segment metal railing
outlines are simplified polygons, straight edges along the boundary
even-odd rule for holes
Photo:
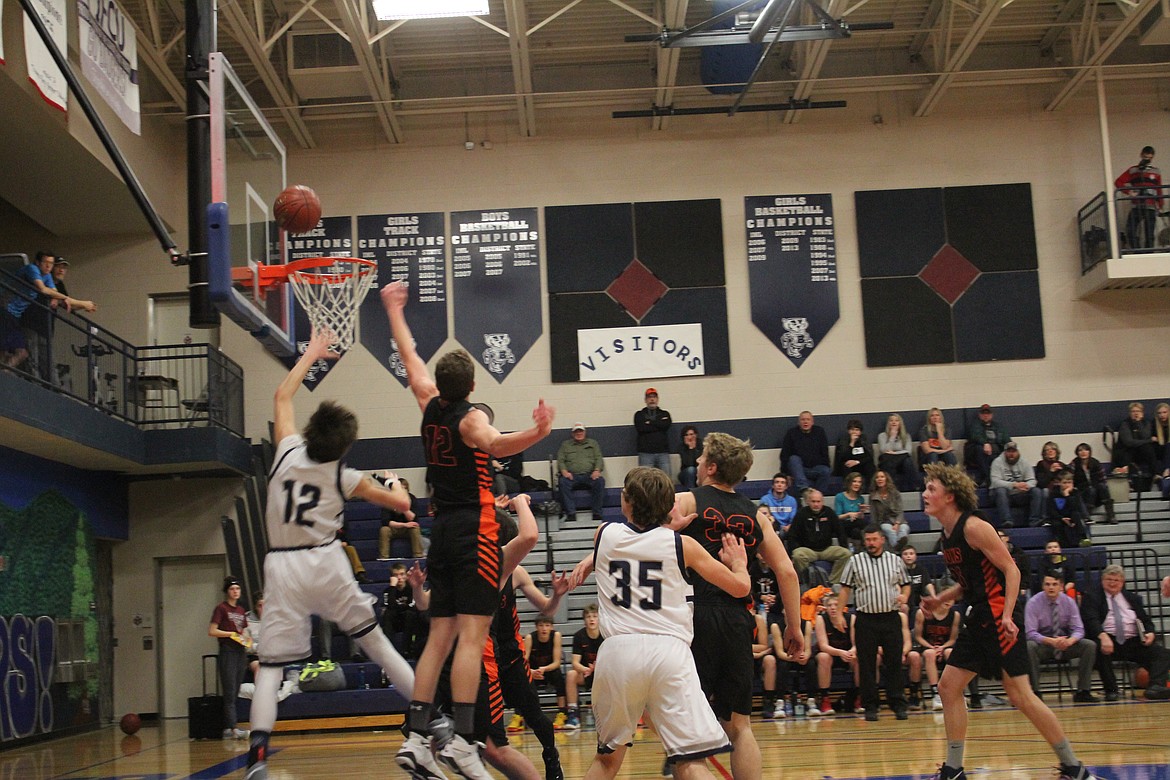
[[[1078,211],[1078,228],[1079,232],[1082,274],[1086,273],[1100,262],[1108,258],[1110,253],[1106,196],[1104,192],[1100,192]]]
[[[1167,197],[1170,193],[1165,186],[1143,186],[1119,189],[1114,192],[1118,223],[1121,255],[1165,252],[1170,246],[1170,231],[1163,228],[1159,219],[1165,207]]]
[[[136,347],[82,315],[66,313],[63,307],[44,306],[25,282],[0,271],[0,308],[19,298],[29,303],[18,324],[6,316],[0,328],[0,349],[7,346],[10,350],[0,353],[0,362],[24,379],[63,394],[141,428],[219,427],[243,437],[243,372],[240,366],[209,344]],[[26,343],[25,354],[17,350],[11,336]],[[21,334],[3,332],[19,327]]]

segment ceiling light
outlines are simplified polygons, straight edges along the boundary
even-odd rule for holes
[[[489,14],[488,0],[372,0],[376,16],[380,20],[418,19],[463,16],[480,16]]]

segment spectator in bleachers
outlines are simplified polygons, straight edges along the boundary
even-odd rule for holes
[[[562,669],[563,656],[562,633],[555,630],[553,618],[542,615],[535,620],[535,630],[525,638],[524,644],[526,659],[532,672],[532,681],[537,688],[551,687],[556,695],[557,714],[553,721],[554,728],[558,730],[564,728],[567,719],[565,678]]]
[[[748,571],[752,584],[752,598],[757,611],[761,615],[767,616],[776,606],[779,587],[776,576],[762,557],[758,554],[749,561]]]
[[[682,436],[679,450],[680,460],[680,470],[678,476],[679,483],[686,490],[693,490],[697,485],[697,460],[702,450],[696,426],[687,424],[682,429]]]
[[[524,460],[522,452],[509,456],[505,456],[491,459],[491,463],[494,474],[493,479],[493,491],[496,495],[505,494],[513,494],[522,491],[523,466]]]
[[[1041,696],[1039,685],[1040,666],[1043,661],[1078,658],[1078,675],[1074,703],[1095,703],[1100,700],[1091,693],[1091,675],[1097,652],[1096,644],[1085,636],[1084,626],[1077,603],[1064,592],[1064,582],[1056,572],[1051,572],[1044,577],[1041,591],[1028,600],[1025,612],[1025,633],[1031,665],[1031,687],[1036,696]]]
[[[937,592],[931,575],[918,561],[917,550],[912,544],[906,544],[900,552],[901,557],[910,581],[910,587],[906,603],[902,607],[902,611],[908,615],[912,621],[918,609],[924,595],[933,596]]]
[[[964,459],[966,467],[975,472],[977,485],[987,485],[990,475],[990,466],[993,460],[999,456],[1010,437],[995,420],[992,408],[987,404],[983,404],[978,410],[978,422],[972,426],[964,447],[965,455]]]
[[[390,568],[389,587],[383,594],[383,613],[380,621],[383,632],[390,640],[398,652],[407,660],[418,660],[428,634],[422,614],[415,601],[413,589],[408,578],[408,568],[402,563],[396,563]]]
[[[755,631],[753,635],[752,652],[755,664],[755,673],[762,683],[761,714],[765,717],[771,716],[775,711],[775,705],[777,694],[777,673],[778,669],[777,658],[772,649],[771,638],[767,625],[767,618],[762,614],[756,613],[755,618]]]
[[[368,584],[369,581],[366,572],[364,564],[355,548],[347,541],[349,521],[343,518],[341,528],[336,532],[336,537],[345,553],[350,565],[355,578],[360,584]]]
[[[841,668],[851,671],[853,684],[848,688],[838,704],[842,712],[859,709],[860,701],[858,695],[859,679],[857,652],[855,644],[854,615],[843,608],[837,595],[831,594],[824,598],[825,612],[816,617],[814,634],[816,647],[815,664],[817,684],[817,696],[812,701],[817,705],[807,713],[811,715],[833,714],[835,711],[829,695],[833,668]]]
[[[399,477],[399,481],[410,497],[410,508],[404,513],[385,508],[381,509],[381,525],[379,532],[378,560],[385,561],[390,559],[391,543],[393,539],[408,538],[411,546],[411,556],[416,559],[424,556],[425,550],[419,522],[414,511],[417,499],[411,494],[408,480]]]
[[[1014,525],[1010,509],[1013,506],[1028,506],[1028,522],[1030,526],[1037,526],[1043,521],[1043,492],[1037,487],[1033,467],[1021,461],[1018,447],[1014,441],[1009,441],[1005,446],[1003,453],[992,462],[990,473],[990,486],[1001,528],[1010,528]]]
[[[1046,498],[1049,493],[1051,485],[1058,473],[1069,469],[1069,467],[1061,461],[1061,454],[1059,446],[1054,441],[1048,441],[1042,447],[1042,456],[1035,466],[1034,471],[1038,487],[1045,491]]]
[[[598,608],[596,604],[590,604],[583,608],[584,627],[574,634],[571,661],[571,665],[566,678],[567,717],[564,729],[575,730],[581,728],[578,710],[579,690],[591,690],[594,680],[594,671],[598,651],[604,639],[600,633],[599,624]]]
[[[1160,472],[1156,438],[1150,421],[1144,419],[1144,405],[1139,402],[1133,402],[1128,405],[1129,416],[1119,425],[1118,437],[1114,449],[1114,466],[1117,471],[1139,477],[1149,477]]]
[[[806,678],[812,657],[812,621],[801,620],[802,632],[804,639],[803,648],[799,656],[790,655],[785,649],[783,638],[786,619],[782,608],[777,610],[775,623],[769,617],[772,646],[777,660],[777,696],[772,717],[778,719],[794,716],[797,692],[801,680]]]
[[[843,490],[835,496],[834,510],[849,539],[853,541],[855,548],[861,548],[862,531],[868,525],[867,516],[869,508],[861,492],[863,488],[863,476],[853,471],[845,475],[843,482]]]
[[[1075,490],[1073,473],[1066,469],[1057,473],[1050,489],[1050,494],[1045,502],[1045,524],[1050,526],[1056,539],[1062,547],[1088,546],[1092,544],[1087,524],[1089,516],[1088,511],[1079,493]]]
[[[672,422],[670,413],[659,407],[659,398],[657,390],[652,387],[646,390],[644,395],[645,407],[635,413],[633,421],[637,436],[638,465],[658,468],[669,475],[671,465],[668,441],[668,432]]]
[[[1071,585],[1075,596],[1075,579],[1076,569],[1074,561],[1064,553],[1060,542],[1054,539],[1046,543],[1044,549],[1044,555],[1037,560],[1033,576],[1032,589],[1035,593],[1041,592],[1044,577],[1051,573],[1057,573],[1066,585],[1066,591]]]
[[[1116,701],[1118,697],[1118,686],[1113,667],[1113,659],[1133,662],[1149,670],[1149,686],[1145,693],[1147,699],[1170,700],[1170,688],[1166,687],[1168,671],[1170,671],[1170,652],[1156,641],[1155,626],[1138,594],[1125,588],[1125,572],[1121,566],[1112,563],[1103,570],[1099,586],[1092,588],[1086,593],[1082,606],[1086,635],[1096,639],[1098,646],[1097,666],[1105,691],[1105,701]]]
[[[943,705],[937,689],[940,673],[958,637],[961,617],[953,602],[948,600],[940,602],[931,610],[921,609],[914,612],[915,618],[914,638],[922,656],[928,683],[932,711],[941,711]]]
[[[9,314],[19,322],[23,330],[31,370],[35,372],[46,382],[52,381],[52,371],[51,340],[53,319],[48,307],[55,301],[61,301],[69,312],[78,309],[89,312],[96,311],[96,305],[91,301],[71,298],[56,289],[52,274],[52,269],[56,259],[55,252],[37,251],[35,263],[22,267],[16,276],[36,292],[27,296],[14,296],[8,305]],[[33,305],[34,301],[40,305]]]
[[[956,465],[957,461],[952,442],[947,436],[945,419],[940,409],[935,407],[927,411],[926,420],[919,433],[920,465],[939,462],[949,465]]]
[[[1130,207],[1126,222],[1126,237],[1129,247],[1137,249],[1154,247],[1157,218],[1163,203],[1162,182],[1159,168],[1152,164],[1155,154],[1153,146],[1146,146],[1142,149],[1139,162],[1123,171],[1115,181],[1115,187],[1125,195]]]
[[[1021,574],[1020,598],[1025,599],[1033,589],[1032,585],[1032,574],[1033,566],[1026,552],[1014,545],[1007,531],[1002,529],[997,529],[997,534],[1008,550]]]
[[[872,443],[865,434],[861,421],[857,419],[849,419],[846,430],[838,439],[835,448],[833,474],[843,477],[850,473],[859,473],[868,482],[873,476],[875,469]]]
[[[586,428],[583,422],[575,422],[571,429],[571,438],[561,444],[557,453],[558,487],[563,517],[573,518],[575,514],[575,500],[572,494],[574,488],[582,487],[590,489],[592,517],[596,521],[601,522],[605,495],[604,462],[600,446],[596,441],[586,436]]]
[[[798,510],[798,505],[795,497],[788,494],[789,480],[784,474],[778,472],[773,476],[770,491],[764,494],[759,502],[760,506],[767,508],[777,534],[782,540],[786,539],[789,528]]]
[[[906,521],[902,505],[902,497],[890,474],[882,469],[875,473],[870,487],[868,501],[874,524],[878,525],[886,536],[889,549],[900,550],[909,534],[909,526]]]
[[[1170,403],[1162,402],[1157,405],[1152,425],[1157,454],[1159,458],[1159,469],[1156,473],[1162,480],[1164,498],[1170,490]]]
[[[878,436],[878,468],[885,471],[893,476],[900,490],[907,492],[917,490],[919,486],[912,455],[913,442],[905,427],[902,417],[898,414],[889,414],[885,428]]]
[[[824,505],[824,496],[816,489],[805,492],[806,506],[798,510],[789,529],[787,540],[793,563],[798,573],[804,578],[806,569],[816,560],[832,561],[831,581],[838,582],[843,568],[850,555],[846,533],[835,513]]]
[[[1079,443],[1075,450],[1076,457],[1070,465],[1074,478],[1074,484],[1084,500],[1087,508],[1090,512],[1098,506],[1104,506],[1106,511],[1106,523],[1117,524],[1113,501],[1108,487],[1106,474],[1100,462],[1093,458],[1091,445],[1084,443]]]
[[[831,472],[827,437],[823,427],[814,424],[812,412],[802,411],[798,418],[798,425],[787,430],[782,442],[780,459],[781,469],[790,475],[793,489],[801,493],[811,485],[823,491]]]

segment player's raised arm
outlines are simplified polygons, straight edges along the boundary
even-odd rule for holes
[[[388,477],[388,486],[383,486],[368,475],[364,476],[353,493],[353,497],[368,501],[382,507],[402,513],[410,510],[411,503],[410,496],[397,477],[391,473]]]
[[[404,311],[408,298],[408,288],[401,281],[395,281],[381,288],[380,296],[389,321],[392,336],[396,342],[401,360],[406,370],[409,384],[421,409],[425,409],[428,402],[438,394],[438,390],[425,364],[417,353],[411,331],[405,317]]]
[[[517,566],[513,574],[513,583],[526,597],[541,615],[550,616],[556,612],[560,602],[569,589],[569,578],[563,573],[552,572],[551,595],[546,595],[535,584],[527,570],[522,566]]]
[[[785,635],[785,646],[788,653],[794,655],[798,652],[797,648],[803,641],[800,634],[800,592],[799,579],[787,551],[769,521],[760,525],[762,540],[760,549],[763,557],[776,576],[779,595],[784,609],[786,622]]]
[[[518,529],[518,534],[502,548],[501,553],[500,577],[502,582],[508,578],[528,553],[535,547],[539,534],[535,518],[530,508],[530,498],[528,494],[520,493],[515,496],[507,503],[516,513]]]
[[[527,429],[504,434],[497,430],[488,420],[487,415],[481,410],[475,408],[466,414],[460,424],[460,434],[464,442],[496,457],[506,457],[523,451],[544,438],[550,433],[556,410],[540,399],[533,413],[533,426]]]
[[[750,577],[747,570],[747,560],[746,551],[741,539],[734,535],[725,533],[722,538],[723,548],[720,553],[723,563],[715,559],[694,539],[686,536],[682,537],[683,556],[685,565],[693,570],[709,583],[720,588],[732,596],[738,598],[746,597],[751,591]]]
[[[292,400],[308,372],[315,362],[322,359],[335,361],[340,355],[328,348],[337,338],[328,330],[313,333],[305,351],[276,390],[274,401],[274,423],[273,427],[276,443],[297,432],[295,421],[295,410]]]

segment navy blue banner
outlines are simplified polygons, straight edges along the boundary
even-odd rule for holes
[[[306,258],[335,256],[342,257],[353,257],[352,219],[348,216],[323,217],[315,229],[306,234],[288,237],[288,261]],[[298,353],[303,353],[311,336],[311,326],[308,316],[294,296],[293,304],[294,330]],[[322,382],[336,361],[319,360],[310,369],[303,383],[311,392]],[[290,368],[296,363],[297,358],[292,356],[281,359]]]
[[[428,362],[447,339],[446,237],[443,212],[387,215],[364,215],[357,218],[357,257],[378,262],[378,277],[375,288],[370,291],[360,308],[360,343],[405,387],[407,383],[406,372],[399,355],[397,345],[391,337],[388,321],[377,290],[395,280],[407,282],[409,294],[405,315],[414,337],[416,350],[423,361]]]
[[[745,213],[752,321],[795,366],[800,367],[837,322],[839,314],[835,235],[831,198],[829,194],[745,197]]]
[[[497,381],[502,383],[542,334],[539,237],[536,207],[504,210],[455,212],[451,214],[451,235],[456,339]]]

